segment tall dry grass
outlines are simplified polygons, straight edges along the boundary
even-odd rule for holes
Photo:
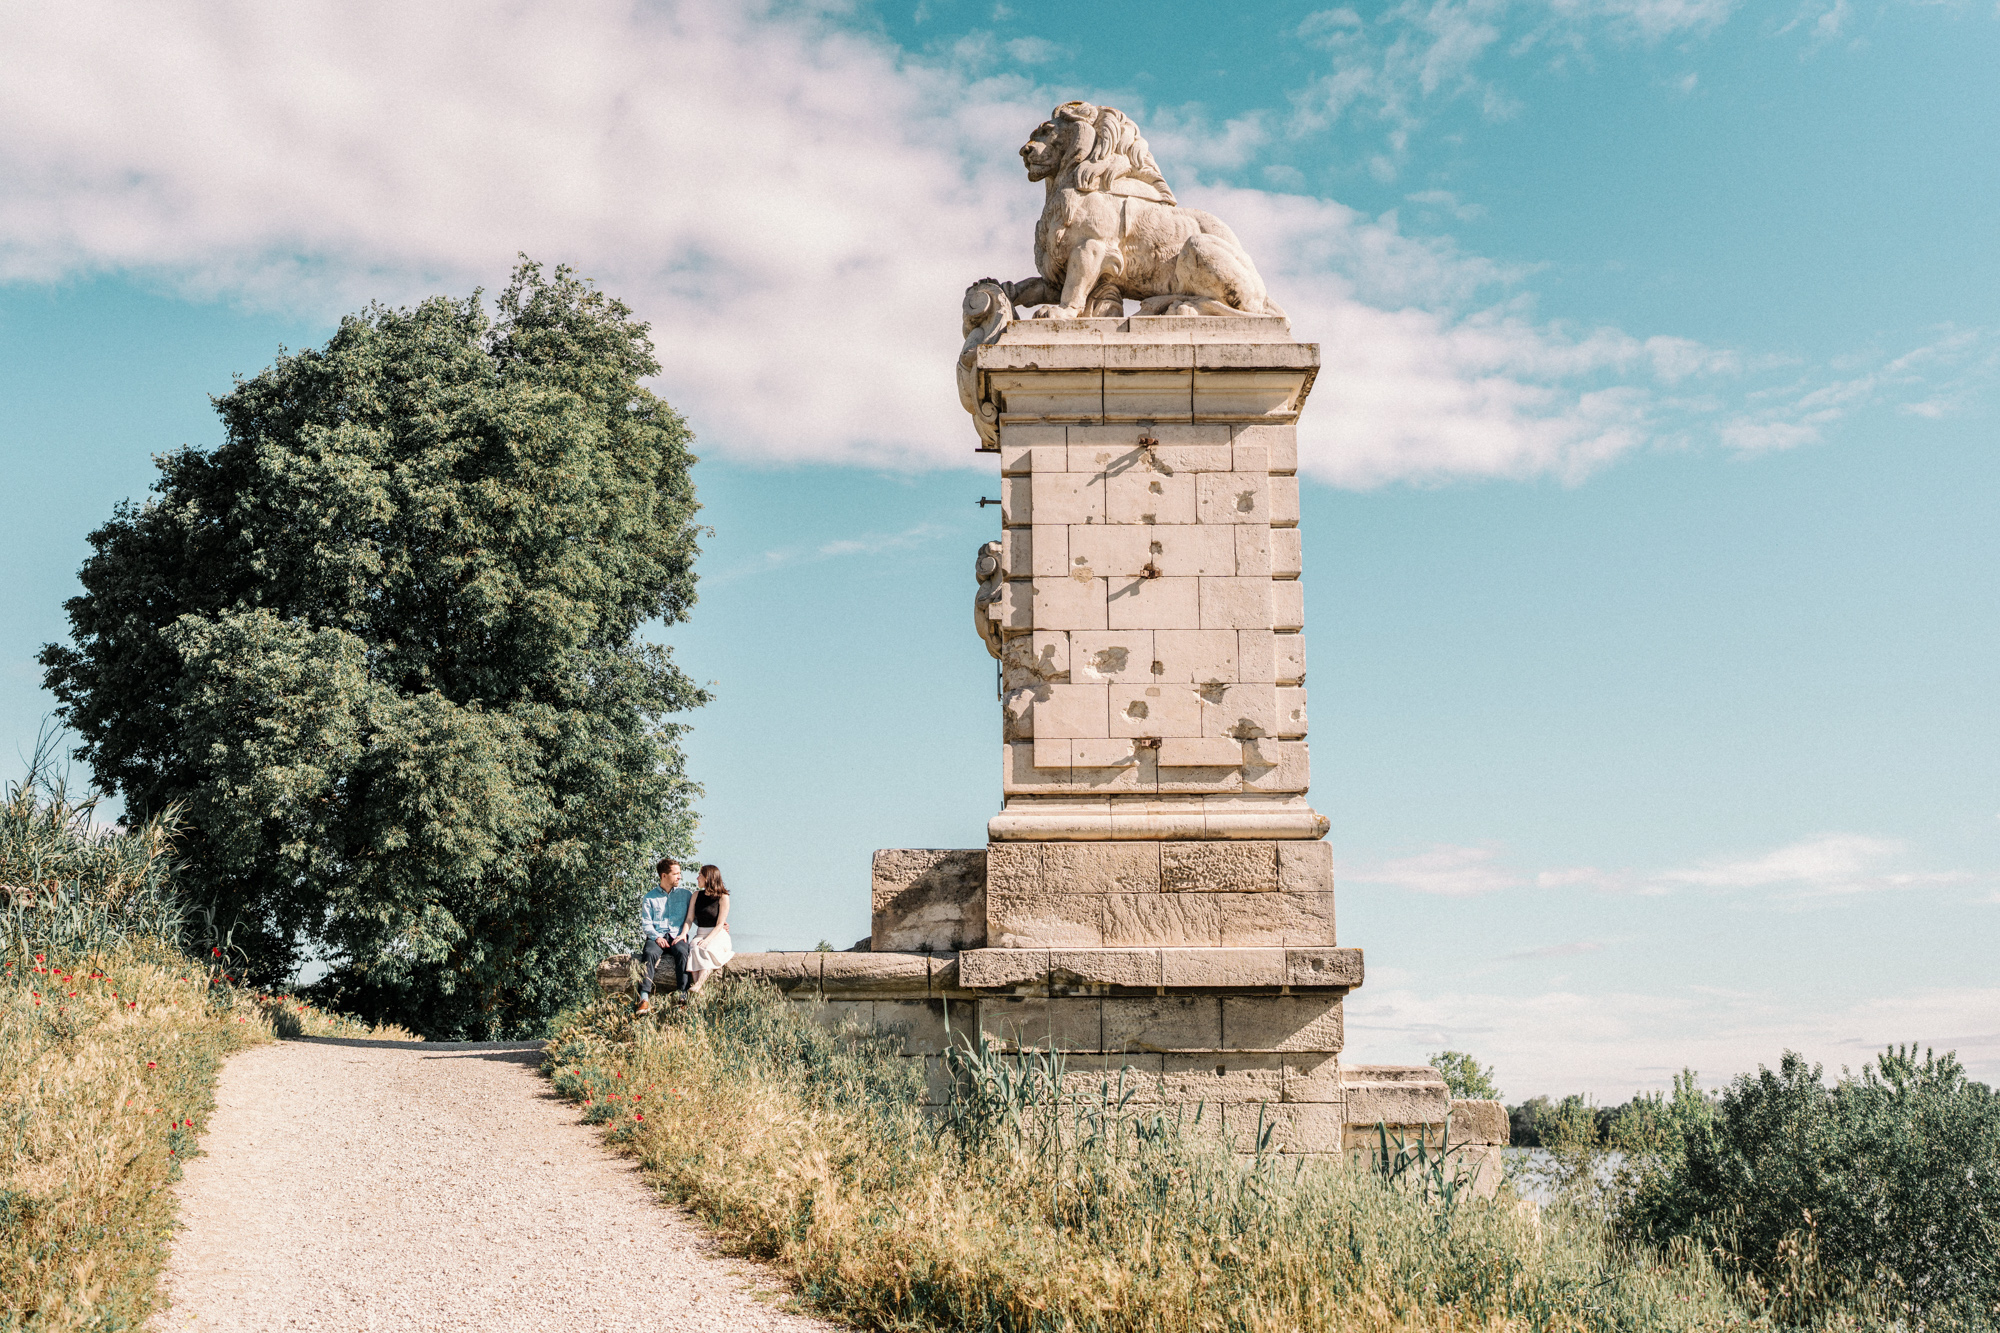
[[[162,822],[131,833],[99,827],[88,802],[76,802],[33,772],[0,800],[0,962],[0,1330],[140,1330],[155,1310],[176,1207],[170,1188],[206,1127],[220,1064],[230,1053],[281,1035],[363,1035],[367,1026],[311,1010],[290,997],[254,994],[235,985],[225,939],[183,951],[185,919],[171,888],[171,826]]]
[[[566,1020],[549,1046],[544,1070],[669,1196],[687,1203],[741,1248],[775,1261],[795,1282],[806,1305],[871,1328],[1017,1330],[1285,1330],[1697,1330],[1776,1327],[1690,1246],[1666,1254],[1619,1244],[1601,1219],[1455,1191],[1449,1168],[1408,1171],[1392,1181],[1346,1165],[1228,1156],[1164,1115],[1121,1107],[1114,1088],[1092,1108],[1050,1100],[1058,1081],[977,1047],[959,1053],[960,1102],[942,1122],[924,1118],[907,1064],[861,1035],[829,1033],[772,991],[736,985],[659,1024],[634,1026],[624,1003],[611,1000]]]

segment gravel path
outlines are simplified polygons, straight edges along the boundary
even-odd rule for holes
[[[319,1039],[275,1043],[234,1056],[221,1072],[216,1113],[181,1186],[181,1224],[167,1278],[172,1307],[153,1324],[156,1331],[323,1330],[352,1333],[423,1328],[596,1332],[650,1324],[693,1333],[822,1333],[835,1325],[780,1311],[786,1296],[765,1269],[723,1256],[696,1222],[657,1201],[629,1162],[611,1156],[535,1073],[540,1044],[458,1044]]]

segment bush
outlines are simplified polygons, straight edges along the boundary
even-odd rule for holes
[[[1826,1086],[1820,1068],[1787,1051],[1778,1068],[1736,1078],[1710,1113],[1663,1117],[1654,1162],[1639,1180],[1621,1219],[1629,1231],[1657,1239],[1681,1235],[1715,1248],[1743,1267],[1745,1280],[1783,1304],[1811,1306],[1814,1287],[1834,1297],[1867,1292],[1934,1328],[2000,1324],[2000,1097],[1968,1077],[1952,1055],[1917,1057],[1911,1048],[1891,1048],[1859,1073]]]

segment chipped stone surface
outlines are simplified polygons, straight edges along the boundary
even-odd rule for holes
[[[1451,1138],[1455,1142],[1506,1147],[1511,1143],[1511,1124],[1505,1107],[1499,1100],[1479,1099],[1453,1099],[1451,1103]]]
[[[1161,846],[1157,843],[1049,843],[1039,846],[1041,875],[1048,888],[1080,894],[1147,893],[1160,891]]]
[[[1338,997],[1302,996],[1225,996],[1220,997],[1221,1037],[1217,1045],[1243,1050],[1337,1052],[1342,1048],[1343,1034],[1341,1009]]]
[[[1221,1000],[1212,996],[1168,996],[1146,997],[1108,997],[1102,1001],[1103,1049],[1122,1051],[1168,1051],[1217,1050],[1222,1044]]]
[[[1204,895],[1217,903],[1219,944],[1230,947],[1309,947],[1334,945],[1333,894],[1279,893],[1229,893]]]
[[[1359,987],[1364,980],[1363,958],[1361,950],[1328,947],[1286,949],[1286,984],[1295,988],[1312,988],[1335,987],[1350,989]]]
[[[944,952],[981,947],[985,942],[985,895],[987,852],[983,848],[958,850],[918,849],[883,849],[873,854],[871,899],[871,949],[876,952]]]
[[[1049,957],[1047,979],[1052,995],[1103,987],[1155,989],[1162,984],[1161,954],[1159,950],[1137,949],[1098,949],[1094,950],[1054,950]]]
[[[1335,888],[1331,846],[1323,841],[1288,841],[1276,845],[1280,890],[1289,893],[1332,893]]]
[[[1198,1103],[1217,1108],[1232,1103],[1277,1102],[1283,1100],[1286,1056],[1231,1052],[1163,1054],[1161,1079],[1165,1101],[1170,1104]]]
[[[1020,987],[1046,987],[1051,964],[1051,951],[1044,949],[993,948],[970,952],[960,958],[958,976],[960,984],[974,989],[1010,989]]]
[[[1288,974],[1286,951],[1281,948],[1219,948],[1169,949],[1161,951],[1162,984],[1170,988],[1211,987],[1275,988],[1285,986]]]
[[[1102,1001],[1095,998],[1056,998],[1024,996],[1014,997],[982,998],[978,1003],[980,1032],[1006,1049],[1023,1049],[1036,1046],[1067,1051],[1094,1052],[1103,1050]]]
[[[1168,892],[1241,893],[1275,892],[1279,886],[1277,843],[1264,841],[1230,842],[1169,842],[1161,845],[1161,888]]]
[[[1157,945],[1163,946],[1216,945],[1222,943],[1222,917],[1213,894],[1108,894],[1103,896],[1100,941],[1104,946]]]
[[[930,971],[928,959],[920,953],[863,953],[829,952],[822,956],[821,987],[824,994],[860,995],[867,994],[924,996],[928,993]]]
[[[1105,942],[1099,896],[1073,894],[1042,886],[1023,891],[1004,889],[988,882],[986,935],[989,945],[1001,948],[1098,947]]]

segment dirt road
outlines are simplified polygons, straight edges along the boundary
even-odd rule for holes
[[[629,1163],[611,1156],[535,1073],[539,1047],[515,1044],[437,1044],[307,1038],[233,1056],[221,1074],[217,1112],[181,1185],[181,1222],[167,1281],[172,1308],[153,1324],[158,1331],[367,1330],[625,1330],[643,1324],[695,1333],[823,1333],[834,1325],[782,1312],[783,1292],[757,1265],[722,1257],[697,1224],[657,1202]]]

